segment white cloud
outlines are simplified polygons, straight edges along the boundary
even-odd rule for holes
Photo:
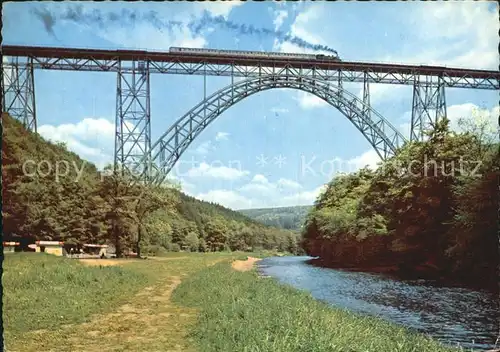
[[[288,16],[288,12],[285,10],[279,10],[275,12],[275,16],[276,16],[273,22],[274,26],[275,26],[275,30],[279,30],[281,27],[284,21]]]
[[[253,178],[251,182],[265,184],[269,184],[269,182],[267,178],[263,175],[259,174],[256,174]]]
[[[295,181],[283,178],[280,178],[278,181],[277,186],[278,184],[278,188],[287,189],[298,189],[302,188],[302,185]]]
[[[12,77],[13,79],[12,72],[13,74],[12,69],[11,67],[7,68],[6,65],[10,64],[7,56],[3,56],[2,59],[4,67],[3,68],[4,71],[3,76],[3,83],[6,89],[8,85],[12,83]]]
[[[485,2],[476,2],[459,1],[455,2],[420,2],[415,11],[409,12],[409,17],[404,17],[404,25],[411,25],[416,38],[412,40],[406,54],[391,55],[373,59],[378,61],[422,65],[432,65],[497,70],[499,65],[498,48],[498,33],[500,26],[498,19],[498,11],[491,11],[487,8],[493,3]]]
[[[374,149],[370,149],[362,154],[347,161],[347,165],[350,167],[348,172],[353,172],[358,170],[366,166],[373,170],[377,169],[377,164],[382,160]]]
[[[269,184],[269,185],[257,183],[249,183],[239,188],[239,191],[250,195],[255,194],[261,194],[266,197],[268,197],[272,194],[269,192],[275,193],[276,189],[274,185]]]
[[[325,107],[329,105],[327,102],[320,98],[310,93],[299,91],[294,99],[298,102],[301,108],[306,109],[321,108]]]
[[[235,180],[243,177],[249,174],[248,171],[230,167],[224,166],[215,166],[202,162],[199,166],[189,169],[185,174],[181,175],[193,178],[200,177],[207,177],[220,179],[225,180]]]
[[[315,4],[315,6],[311,6],[297,16],[292,24],[288,35],[299,37],[313,44],[326,44],[317,31],[312,30],[309,24],[315,22],[321,17],[322,6]],[[329,104],[312,94],[301,91],[297,91],[294,99],[298,101],[300,106],[304,109],[308,109],[325,107]],[[289,42],[281,42],[275,39],[273,47],[273,51],[293,53],[318,53],[318,51],[303,48]],[[281,25],[286,16],[282,19],[278,16],[284,16],[280,12],[288,13],[281,10],[277,12],[277,16],[275,19],[275,26],[278,22]]]
[[[498,126],[498,118],[500,115],[500,110],[499,106],[494,107],[491,109],[487,109],[481,108],[474,104],[470,103],[466,103],[462,104],[458,104],[447,107],[447,117],[450,121],[450,129],[457,132],[461,132],[463,131],[459,124],[460,119],[482,120],[488,123],[492,134],[496,133]],[[411,124],[410,122],[406,122],[399,125],[399,129],[404,135],[409,136]],[[403,121],[411,121],[411,111],[406,111],[399,120]],[[435,110],[429,110],[431,117],[435,112]]]
[[[425,2],[415,3],[412,11],[408,12],[408,16],[396,18],[393,27],[398,27],[407,32],[409,37],[408,44],[392,54],[382,56],[375,54],[370,57],[370,61],[446,66],[497,70],[499,65],[498,46],[498,35],[500,24],[498,20],[498,10],[491,11],[492,3],[486,2],[476,2],[458,1],[456,2]],[[295,19],[290,28],[288,34],[300,37],[314,44],[323,44],[335,47],[335,42],[340,29],[335,27],[335,23],[331,21],[331,13],[325,10],[324,4],[316,3],[307,6]],[[371,104],[377,103],[401,97],[405,86],[395,85],[372,84],[370,88]],[[288,42],[282,43],[276,40],[273,50],[287,52],[312,53],[312,50],[306,50]],[[320,105],[319,101],[314,102],[313,98],[297,95],[302,107],[306,108]],[[356,55],[354,51],[351,56],[355,59]]]
[[[288,196],[284,197],[281,202],[280,206],[304,205],[312,205],[317,198],[321,192],[323,192],[327,185],[322,185],[310,191],[305,191],[301,192]]]
[[[275,183],[269,181],[264,175],[256,174],[251,181],[238,189],[239,194],[244,194],[252,198],[252,203],[256,204],[255,206],[263,207],[311,204],[314,199],[315,190],[311,191],[300,191],[303,187],[300,183],[286,178],[281,178]]]
[[[217,147],[215,142],[208,140],[210,141],[207,141],[203,142],[194,149],[189,149],[190,152],[201,155],[205,155],[216,150]],[[228,138],[230,134],[226,132],[217,132],[217,133],[214,139],[216,143],[224,140],[228,140]]]
[[[201,7],[199,8],[205,9],[215,16],[222,16],[227,19],[228,16],[233,9],[244,4],[244,1],[234,0],[230,0],[226,1],[206,1],[199,3],[194,4]]]
[[[227,140],[229,135],[230,135],[229,133],[225,132],[218,132],[216,135],[215,139],[216,141]]]
[[[418,21],[419,28],[416,32],[422,40],[435,45],[424,51],[416,60],[430,60],[432,64],[490,69],[497,70],[499,65],[498,48],[498,33],[500,26],[498,19],[498,9],[492,12],[489,8],[492,3],[486,2],[480,3],[463,1],[465,2],[445,2],[423,3],[411,17]],[[438,45],[443,43],[443,38],[447,45]]]
[[[256,174],[249,183],[241,187],[240,187],[239,191],[250,194],[262,194],[268,196],[275,193],[276,189],[275,185],[269,182],[269,181],[265,176],[260,174]]]
[[[402,97],[405,90],[412,89],[410,86],[375,83],[371,83],[373,84],[369,84],[369,97],[370,105],[373,109],[373,104],[379,104],[388,100],[395,99],[399,97]],[[363,100],[363,87],[361,86],[359,90],[357,95],[358,99]]]
[[[226,1],[208,2],[194,3],[186,9],[179,6],[179,11],[164,10],[157,12],[158,20],[164,22],[174,20],[180,23],[180,26],[174,26],[171,30],[165,29],[160,29],[153,23],[136,22],[135,26],[110,25],[105,29],[100,29],[96,26],[89,25],[78,23],[71,23],[83,30],[87,30],[112,43],[126,48],[135,49],[160,50],[168,50],[170,46],[193,47],[201,48],[206,46],[207,44],[203,31],[199,33],[194,33],[189,26],[189,20],[193,18],[199,18],[203,15],[204,11],[208,11],[212,16],[222,16],[227,19],[232,9],[245,3],[241,1]],[[92,11],[98,7],[86,6],[84,11]],[[204,30],[205,34],[214,31],[214,27],[209,27]],[[108,11],[102,11],[106,14]]]
[[[57,126],[49,125],[42,125],[37,128],[38,132],[42,137],[55,142],[65,142],[69,150],[75,152],[83,158],[95,163],[98,167],[102,167],[113,161],[114,139],[115,127],[113,123],[103,118],[86,118],[75,124],[62,124]]]
[[[214,190],[204,193],[199,193],[196,197],[207,201],[214,202],[233,209],[263,208],[270,207],[279,207],[299,205],[312,205],[318,196],[324,189],[327,186],[323,185],[309,191],[296,192],[292,194],[270,198],[262,197],[263,194],[259,193],[253,193],[253,195],[243,195],[239,192],[232,190],[220,189]]]
[[[211,202],[217,203],[229,208],[236,209],[242,209],[256,207],[255,203],[251,200],[231,190],[212,190],[206,193],[201,193],[196,196],[196,198]]]
[[[201,143],[197,148],[193,150],[194,153],[204,155],[210,153],[210,152],[215,150],[215,147],[210,140],[205,142]]]
[[[324,7],[320,4],[315,4],[314,6],[310,6],[296,17],[288,33],[289,35],[298,37],[304,39],[304,40],[313,44],[325,44],[325,42],[319,33],[322,33],[314,28],[321,16]],[[275,40],[273,49],[274,51],[302,53],[317,53],[317,51],[303,48],[289,42],[280,42]],[[332,54],[326,52],[324,54]]]
[[[130,29],[125,29],[122,27],[115,27],[95,33],[104,39],[121,46],[132,49],[163,50],[168,50],[171,46],[190,47],[200,48],[204,47],[207,43],[204,37],[200,35],[193,34],[187,26],[183,24],[182,28],[174,28],[171,33],[166,31],[161,32],[151,24],[142,24]]]
[[[484,119],[488,123],[493,131],[498,125],[498,120],[500,112],[499,106],[494,107],[490,110],[481,108],[474,104],[470,103],[465,104],[453,105],[447,108],[447,116],[450,121],[450,126],[452,130],[458,131],[462,131],[459,125],[459,119]]]

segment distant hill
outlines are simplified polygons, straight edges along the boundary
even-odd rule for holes
[[[293,206],[291,207],[265,208],[255,209],[249,209],[239,210],[242,214],[263,224],[283,229],[299,231],[304,223],[306,217],[313,206]]]

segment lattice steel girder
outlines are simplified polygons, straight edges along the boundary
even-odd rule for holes
[[[246,97],[261,91],[276,88],[292,88],[311,93],[324,100],[344,114],[365,137],[374,148],[380,157],[384,159],[394,154],[399,147],[406,141],[399,131],[378,113],[352,94],[336,86],[332,86],[330,82],[295,76],[270,76],[248,79],[228,86],[216,92],[198,104],[172,125],[167,131],[152,147],[152,161],[158,163],[156,172],[152,175],[148,175],[151,183],[161,184],[176,162],[194,139],[213,121],[222,113],[230,107]],[[147,177],[143,173],[142,178]]]
[[[369,73],[365,72],[365,79],[363,85],[363,104],[364,102],[363,110],[363,114],[367,116],[368,117],[370,117],[370,104],[369,85],[368,74]]]
[[[412,70],[394,68],[382,70],[378,69],[375,65],[367,64],[358,69],[346,68],[325,69],[318,67],[292,67],[292,65],[275,66],[257,65],[249,66],[233,64],[198,63],[187,63],[179,60],[165,61],[146,60],[149,64],[150,73],[193,75],[204,75],[245,77],[249,78],[270,75],[294,75],[327,80],[338,81],[339,77],[346,82],[365,82],[365,73],[369,83],[380,83],[412,85],[416,77],[426,70],[426,66],[409,66]],[[68,58],[58,58],[32,57],[34,68],[41,69],[70,70],[90,71],[133,72],[133,61],[124,61],[119,64],[117,59],[101,60],[89,58],[82,59]],[[444,70],[441,74],[443,84],[447,87],[500,90],[500,80],[497,72],[492,71],[480,78]]]
[[[144,172],[150,168],[151,143],[150,112],[150,79],[148,63],[139,61],[132,64],[134,69],[131,73],[127,72],[118,71],[117,80],[116,120],[115,125],[116,130],[115,137],[115,167],[119,166],[124,170],[131,172],[135,170],[140,173]]]
[[[447,117],[445,94],[445,85],[441,77],[437,77],[424,76],[420,77],[415,77],[413,92],[413,98],[411,124],[410,137],[410,141],[423,140],[425,131],[432,129],[438,119]],[[432,84],[436,82],[438,84]]]
[[[16,57],[13,62],[6,63],[2,63],[2,74],[3,78],[2,85],[2,107],[3,111],[8,113],[13,117],[22,122],[26,129],[36,132],[37,130],[36,110],[34,84],[34,72],[31,60],[24,62],[15,61]]]

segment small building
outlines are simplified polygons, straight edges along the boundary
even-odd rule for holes
[[[35,248],[35,252],[43,252],[59,256],[61,256],[65,255],[65,251],[63,247],[64,243],[65,242],[55,241],[36,241],[35,243],[36,247]]]
[[[18,242],[3,242],[3,252],[6,253],[10,253],[15,252],[16,248],[21,244]]]
[[[84,252],[91,255],[95,255],[102,258],[107,256],[107,251],[108,245],[90,244],[83,244],[84,250]]]

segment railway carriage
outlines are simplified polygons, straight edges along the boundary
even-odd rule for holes
[[[169,52],[174,54],[179,53],[190,55],[226,55],[230,56],[253,57],[272,58],[295,59],[315,60],[328,61],[341,61],[338,56],[318,54],[310,54],[288,53],[273,52],[251,51],[226,50],[210,49],[188,48],[174,47],[170,47]]]

